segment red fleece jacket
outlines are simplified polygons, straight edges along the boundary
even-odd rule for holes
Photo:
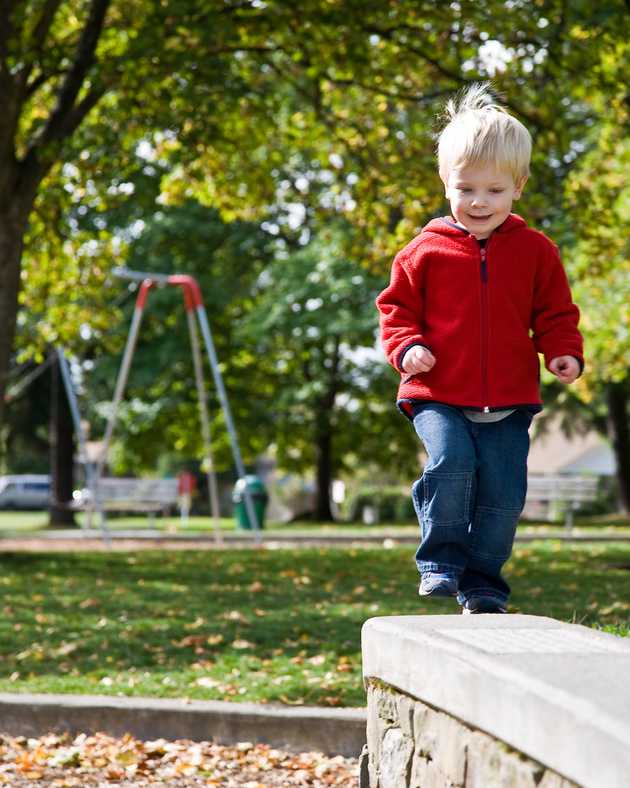
[[[380,314],[382,344],[389,362],[402,374],[397,406],[409,417],[411,413],[410,400],[428,400],[478,410],[490,411],[523,406],[536,412],[542,408],[539,389],[540,369],[538,353],[543,353],[547,368],[553,357],[573,355],[583,368],[583,342],[578,328],[579,310],[572,300],[568,282],[556,246],[543,234],[528,227],[522,218],[512,213],[491,235],[483,250],[476,238],[447,219],[434,219],[394,258],[390,283],[375,301]],[[401,367],[404,352],[416,344],[429,348],[437,360],[431,371],[409,375]]]

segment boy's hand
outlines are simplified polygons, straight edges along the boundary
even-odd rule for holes
[[[420,346],[414,346],[408,350],[404,356],[402,366],[404,372],[411,374],[415,374],[429,371],[434,365],[436,360],[432,353],[427,348]]]
[[[549,365],[550,371],[557,376],[560,381],[564,383],[569,384],[575,381],[579,375],[580,371],[580,367],[578,362],[573,356],[561,356],[552,359]]]

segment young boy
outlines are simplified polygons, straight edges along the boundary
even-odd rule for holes
[[[511,553],[516,526],[525,501],[530,422],[542,408],[539,389],[540,371],[538,353],[543,353],[546,366],[561,382],[571,384],[583,371],[582,339],[578,330],[579,310],[572,302],[568,282],[555,245],[544,235],[528,227],[522,218],[510,212],[528,180],[532,138],[524,126],[493,101],[486,86],[476,85],[446,107],[450,119],[438,142],[439,171],[452,216],[433,220],[394,258],[389,286],[377,297],[383,347],[390,363],[402,374],[396,405],[412,422],[428,456],[423,475],[412,486],[412,497],[421,527],[421,542],[415,558],[421,576],[420,595],[457,597],[464,613],[505,613],[510,589],[500,572]]]

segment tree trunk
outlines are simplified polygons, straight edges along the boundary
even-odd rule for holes
[[[334,520],[331,508],[330,498],[332,479],[332,437],[329,425],[328,413],[319,417],[316,441],[316,517],[318,521],[330,522]]]
[[[23,239],[30,207],[22,216],[15,216],[15,210],[9,211],[0,210],[0,325],[2,329],[0,333],[0,425],[4,424],[6,387],[14,339],[18,307],[18,296],[20,285],[21,260],[23,248]]]
[[[62,380],[58,359],[52,366],[50,433],[50,455],[51,501],[49,515],[49,526],[76,526],[74,513],[70,508],[74,486],[74,455],[75,451],[73,422],[67,396]]]
[[[316,449],[316,516],[319,521],[328,522],[334,521],[331,505],[331,492],[333,472],[333,413],[336,396],[339,386],[340,347],[341,341],[340,336],[333,336],[329,357],[330,363],[327,369],[327,388],[318,402],[316,410],[316,431],[315,435]]]
[[[606,391],[608,410],[608,423],[609,433],[616,459],[618,485],[621,509],[625,514],[630,513],[630,418],[628,410],[630,381],[626,380],[620,383],[608,383]]]

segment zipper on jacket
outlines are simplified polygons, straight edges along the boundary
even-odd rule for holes
[[[488,297],[488,277],[487,254],[486,246],[480,246],[480,267],[481,289],[481,367],[483,412],[490,412],[490,408],[488,404],[488,355],[489,333],[488,316],[489,312]]]

